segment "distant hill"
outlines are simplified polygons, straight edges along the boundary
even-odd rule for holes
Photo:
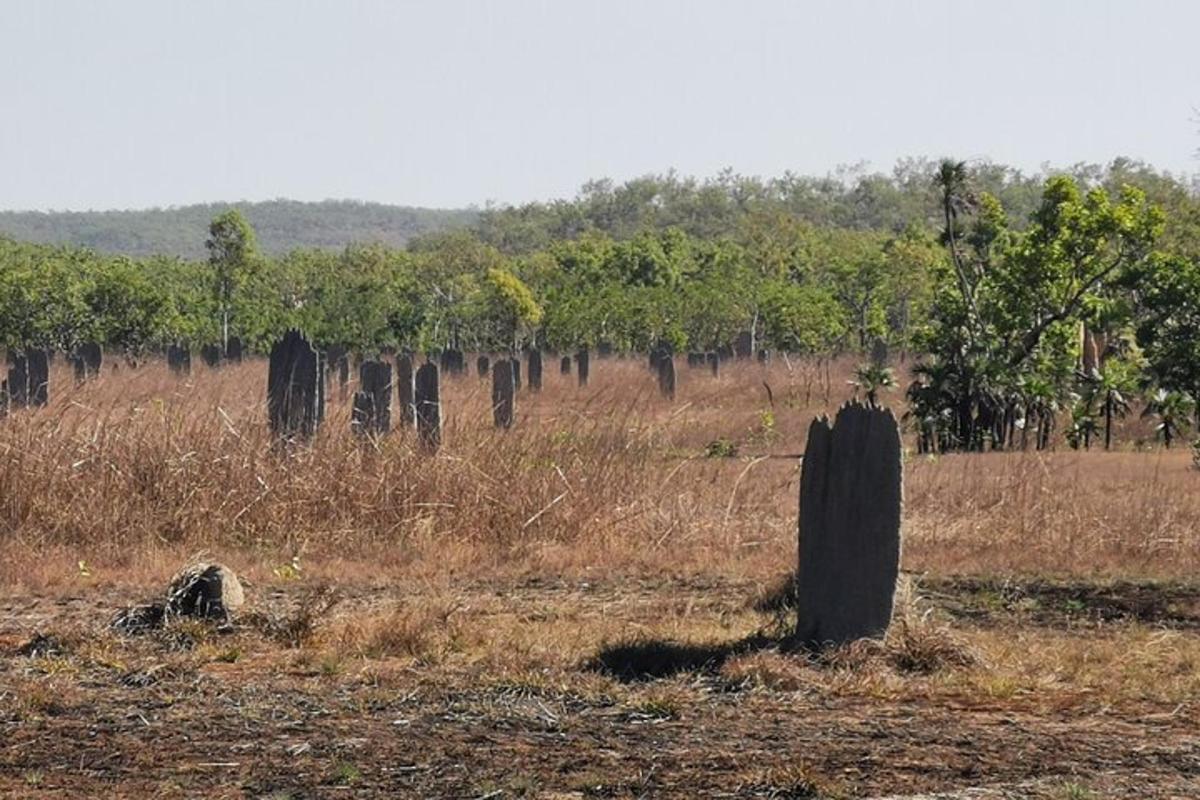
[[[274,200],[262,202],[201,204],[162,209],[123,211],[54,212],[0,212],[0,234],[20,240],[41,243],[82,245],[102,252],[134,255],[173,254],[192,259],[206,258],[204,244],[210,219],[231,207],[239,207],[256,230],[262,250],[275,255],[299,247],[339,249],[352,242],[380,242],[400,246],[415,235],[474,223],[478,215],[474,210],[414,208],[343,200],[312,202]]]

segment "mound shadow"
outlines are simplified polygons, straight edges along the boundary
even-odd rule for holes
[[[603,647],[596,655],[585,663],[585,669],[609,675],[624,683],[647,682],[685,673],[716,674],[730,658],[758,650],[788,648],[792,643],[790,637],[772,637],[761,634],[723,644],[704,644],[678,643],[662,639],[648,639],[623,642]]]
[[[805,649],[795,638],[790,623],[794,612],[796,592],[794,573],[788,573],[777,578],[748,604],[757,612],[772,614],[777,621],[773,631],[780,631],[779,635],[769,635],[761,631],[744,638],[724,643],[710,644],[681,643],[663,639],[637,639],[606,645],[583,665],[585,669],[609,675],[625,683],[646,682],[684,673],[717,674],[730,658],[762,650],[796,651]]]

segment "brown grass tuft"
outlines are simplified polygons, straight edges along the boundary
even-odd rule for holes
[[[325,643],[343,654],[369,659],[404,658],[427,663],[437,663],[451,647],[451,643],[463,635],[464,629],[453,617],[462,607],[453,601],[430,599],[401,604],[387,612],[353,616],[336,624],[324,639]]]
[[[313,642],[317,634],[318,624],[325,620],[341,599],[337,591],[325,584],[318,584],[303,593],[294,607],[287,610],[268,609],[252,611],[240,618],[240,622],[282,645],[293,648],[303,647]]]

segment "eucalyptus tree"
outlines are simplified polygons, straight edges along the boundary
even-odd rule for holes
[[[105,259],[94,264],[81,288],[81,296],[89,322],[89,328],[85,340],[102,344],[130,355],[140,354],[151,344],[162,339],[167,322],[168,288],[153,281],[144,264],[125,257]]]
[[[471,333],[471,317],[486,270],[494,268],[510,269],[511,261],[494,246],[484,243],[470,231],[454,231],[424,238],[410,249],[416,290],[421,300],[420,325],[417,344],[419,349],[433,350],[448,347],[461,347],[463,339]]]
[[[246,284],[259,265],[260,260],[255,232],[238,209],[231,209],[213,218],[209,227],[209,236],[205,243],[209,256],[209,264],[212,270],[212,283],[220,324],[222,350],[227,349],[230,333],[230,323],[234,308],[234,298],[239,289]]]
[[[533,344],[537,327],[543,318],[542,309],[529,287],[510,271],[503,268],[494,267],[487,270],[481,283],[481,289],[473,299],[472,326],[483,342],[516,354],[524,344]]]

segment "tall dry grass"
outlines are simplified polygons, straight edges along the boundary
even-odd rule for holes
[[[665,401],[641,359],[594,361],[589,388],[549,368],[542,393],[521,392],[515,428],[501,433],[491,428],[490,385],[472,376],[444,380],[445,444],[436,457],[423,453],[408,430],[366,444],[349,431],[349,407],[333,395],[326,423],[310,446],[282,450],[271,443],[264,416],[266,368],[261,360],[213,371],[198,365],[190,379],[177,379],[159,363],[105,374],[77,388],[63,363],[53,369],[51,406],[0,420],[0,584],[39,586],[80,567],[133,577],[200,550],[263,567],[293,562],[358,580],[396,573],[431,576],[668,574],[763,579],[787,569],[794,559],[798,461],[808,423],[848,398],[851,363],[733,364],[719,379],[681,366],[677,402]],[[1200,473],[1190,470],[1186,452],[1014,453],[908,459],[905,568],[918,571],[1178,576],[1195,573],[1200,565]]]

